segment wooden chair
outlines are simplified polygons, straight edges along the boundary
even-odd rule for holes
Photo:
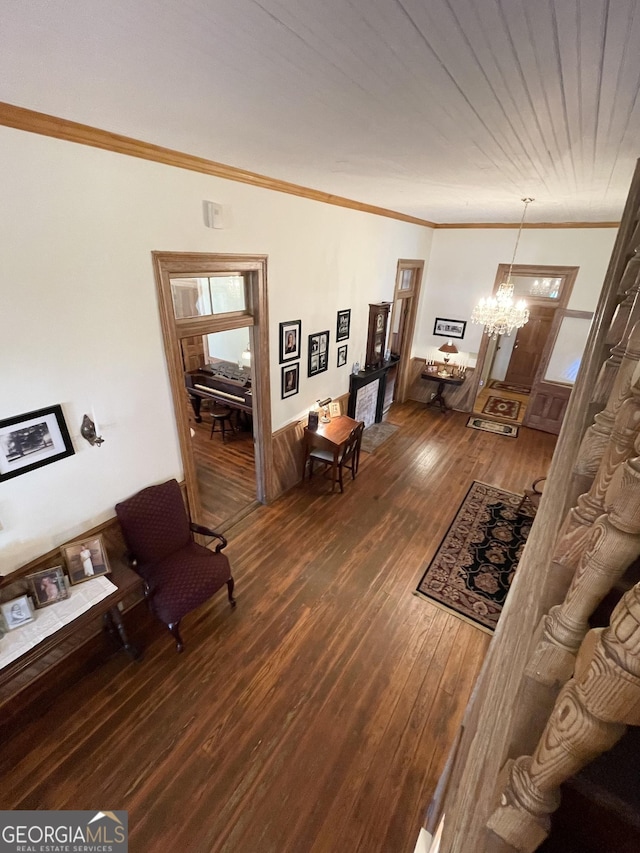
[[[145,594],[151,610],[168,628],[174,637],[178,652],[183,651],[183,643],[179,630],[180,621],[185,615],[205,602],[226,584],[231,605],[235,605],[233,594],[234,583],[228,558],[220,552],[228,545],[226,539],[220,534],[191,522],[187,514],[179,483],[174,479],[162,484],[148,487],[116,505],[115,509],[129,553],[128,558],[130,565],[145,580]],[[193,532],[220,540],[213,551],[193,541]]]
[[[227,407],[222,407],[218,408],[214,408],[211,412],[212,418],[212,424],[210,438],[212,438],[217,424],[220,424],[222,435],[222,441],[225,442],[225,424],[228,424],[234,434],[235,432],[235,428],[232,422],[231,417],[233,413],[231,409]]]
[[[343,448],[338,457],[337,468],[337,474],[340,492],[343,493],[343,469],[347,467],[351,472],[352,479],[355,479],[358,470],[362,435],[364,428],[364,423],[360,422],[351,432]],[[313,474],[314,463],[317,462],[325,466],[325,474],[328,469],[333,470],[334,455],[331,451],[317,448],[311,451],[309,455],[309,477],[312,478]],[[332,482],[332,491],[335,486],[335,476]]]
[[[527,504],[528,504],[534,515],[536,513],[540,503],[543,489],[538,485],[545,481],[547,477],[540,477],[532,483],[531,489],[525,489],[521,500],[516,510],[518,513],[522,512]]]

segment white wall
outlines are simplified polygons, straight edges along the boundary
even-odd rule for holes
[[[473,308],[482,296],[490,296],[499,264],[510,264],[517,235],[517,229],[436,229],[434,234],[430,259],[423,286],[413,351],[414,356],[433,357],[434,349],[445,340],[432,334],[435,317],[441,317],[468,321]],[[568,307],[577,310],[594,311],[617,233],[616,228],[586,229],[525,229],[522,233],[516,260],[517,264],[576,266],[580,268]],[[482,335],[482,327],[468,322],[464,340],[455,342],[461,352],[478,353]]]
[[[2,127],[0,131],[0,239],[0,419],[61,402],[77,455],[0,483],[0,572],[6,573],[113,515],[114,503],[146,485],[183,474],[160,328],[151,258],[152,250],[267,254],[273,429],[286,424],[318,398],[346,393],[351,362],[364,359],[368,303],[392,299],[398,258],[428,258],[432,230]],[[302,319],[301,389],[298,395],[280,401],[279,321]],[[307,334],[326,329],[331,330],[329,371],[306,379]],[[336,311],[353,309],[347,366],[336,369]],[[91,447],[78,435],[82,414],[94,410],[105,442],[101,448]],[[206,229],[202,220],[203,198],[225,205],[228,225],[224,230]]]

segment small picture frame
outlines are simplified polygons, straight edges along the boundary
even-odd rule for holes
[[[337,320],[336,341],[344,340],[350,337],[350,321],[351,309],[341,310],[337,312]]]
[[[102,537],[100,535],[70,543],[62,547],[62,551],[67,568],[70,582],[73,585],[87,581],[99,576],[103,576],[111,572]]]
[[[284,399],[299,393],[299,363],[291,365],[286,365],[281,368],[281,398]]]
[[[328,369],[329,343],[329,330],[309,335],[308,342],[308,376],[310,377]]]
[[[1,604],[0,605],[0,611],[7,630],[12,630],[19,627],[34,620],[34,616],[30,600],[26,594]]]
[[[339,401],[332,401],[329,405],[329,413],[331,418],[340,417],[341,415],[341,405]]]
[[[439,336],[450,338],[455,338],[460,339],[464,338],[466,327],[466,321],[442,318],[436,318],[435,320],[433,334]]]
[[[62,566],[56,566],[27,576],[36,608],[42,608],[49,605],[54,604],[69,597],[69,592],[65,582],[65,576]]]
[[[75,453],[60,404],[48,407],[0,420],[0,482],[4,481],[65,458]]]
[[[348,345],[345,344],[337,348],[337,367],[341,367],[347,364],[347,351]]]
[[[282,322],[279,325],[280,330],[279,339],[279,364],[295,360],[300,359],[301,328],[301,320]]]

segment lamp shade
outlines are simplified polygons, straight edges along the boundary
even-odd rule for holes
[[[454,354],[458,353],[458,350],[451,340],[450,340],[438,348],[440,352],[442,352],[450,354]]]

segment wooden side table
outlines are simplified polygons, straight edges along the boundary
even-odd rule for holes
[[[327,450],[333,454],[332,481],[332,492],[335,487],[337,476],[338,460],[341,452],[349,438],[352,431],[361,422],[345,415],[330,419],[332,420],[328,423],[319,422],[317,430],[312,430],[305,426],[304,431],[304,446],[302,476],[302,481],[304,482],[309,454],[314,447]]]
[[[437,391],[433,398],[427,402],[427,406],[439,405],[442,413],[451,409],[446,404],[444,397],[444,391],[446,386],[461,386],[465,380],[465,377],[442,376],[435,372],[423,372],[420,378],[439,383]]]

